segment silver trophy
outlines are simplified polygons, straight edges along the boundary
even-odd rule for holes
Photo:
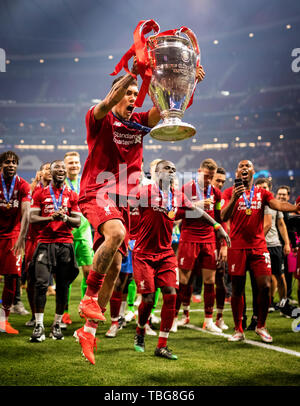
[[[194,42],[189,36],[188,38],[180,36],[178,31],[178,35],[154,36],[148,38],[148,53],[153,65],[153,72],[149,88],[149,94],[154,104],[160,112],[163,123],[157,125],[150,131],[150,135],[155,139],[165,141],[179,141],[193,136],[196,132],[195,127],[187,123],[182,122],[182,118],[190,100],[194,90],[196,82],[196,71],[197,61],[200,62],[200,54],[196,38],[193,36]]]

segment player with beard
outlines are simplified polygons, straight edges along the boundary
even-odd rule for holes
[[[0,275],[4,275],[4,286],[2,294],[2,307],[0,310],[0,331],[9,334],[19,334],[18,330],[13,328],[8,321],[10,310],[14,300],[16,289],[17,280],[21,275],[22,256],[25,249],[25,239],[29,224],[29,215],[31,195],[30,194],[30,185],[23,179],[17,175],[17,169],[19,162],[19,157],[12,151],[7,151],[0,155],[1,180],[0,185],[0,212],[1,216],[0,227],[0,256],[1,262]]]
[[[153,106],[148,112],[134,113],[135,102],[138,95],[138,87],[135,78],[138,73],[137,63],[135,58],[131,72],[114,80],[111,90],[103,100],[89,110],[86,116],[87,140],[89,152],[83,171],[81,179],[79,202],[80,209],[95,230],[93,270],[89,272],[86,294],[81,301],[79,307],[79,314],[86,319],[86,324],[81,328],[75,331],[74,336],[78,339],[85,357],[94,364],[95,335],[99,321],[105,321],[104,313],[111,296],[122,265],[122,256],[126,255],[128,246],[129,214],[129,208],[127,200],[132,188],[138,185],[141,171],[143,147],[143,138],[160,120],[160,114],[157,108]],[[197,72],[197,80],[202,80],[205,74],[201,66]]]
[[[227,262],[227,250],[228,248],[226,244],[217,242],[217,263],[215,279],[216,287],[216,306],[217,312],[215,325],[223,330],[227,330],[229,328],[225,323],[223,318],[223,314],[225,299],[227,291],[224,279],[226,270],[228,271]],[[216,172],[212,180],[212,186],[220,190],[221,191],[226,181],[226,172],[224,168],[218,167]],[[223,228],[227,231],[227,224],[222,224]]]
[[[195,212],[198,216],[198,220],[214,228],[218,238],[225,239],[230,243],[228,236],[222,227],[202,209],[198,208],[188,201],[182,192],[173,187],[176,176],[176,168],[172,162],[164,160],[158,163],[156,167],[156,184],[146,186],[141,189],[136,201],[140,210],[140,229],[133,252],[133,270],[138,292],[142,295],[142,301],[138,309],[138,321],[134,343],[135,350],[139,352],[145,352],[145,344],[144,340],[146,325],[153,306],[156,287],[160,287],[163,297],[163,303],[161,311],[161,322],[157,346],[154,355],[172,360],[178,359],[166,345],[175,314],[176,292],[178,288],[178,272],[176,256],[172,247],[172,234],[175,218],[181,218],[185,215],[186,210]]]
[[[232,281],[232,296],[231,303],[233,316],[235,327],[235,331],[228,341],[239,341],[245,339],[242,323],[243,311],[243,294],[246,278],[246,270],[250,268],[254,274],[257,285],[258,291],[257,305],[258,309],[258,317],[257,326],[255,330],[264,342],[271,343],[273,339],[265,327],[270,301],[271,266],[270,257],[267,247],[264,235],[264,210],[266,205],[275,210],[295,212],[300,212],[300,204],[295,205],[285,202],[281,202],[274,198],[273,194],[265,189],[257,188],[253,182],[254,168],[252,162],[248,160],[243,160],[239,162],[236,173],[237,177],[234,186],[227,189],[223,192],[224,205],[221,211],[221,217],[222,221],[226,221],[230,220],[230,228],[231,246],[228,250],[228,266]]]
[[[81,298],[83,298],[87,287],[86,282],[89,273],[92,269],[93,257],[94,254],[92,249],[93,243],[92,232],[91,227],[87,219],[82,214],[80,227],[72,229],[75,256],[78,266],[82,268],[83,275],[81,283]],[[65,154],[64,159],[67,174],[65,182],[68,187],[78,195],[80,191],[80,173],[81,169],[80,154],[76,151],[70,151]],[[71,291],[71,284],[69,288],[67,305],[63,315],[62,322],[67,325],[72,324],[71,317],[68,310],[69,306]]]
[[[78,269],[74,253],[72,228],[80,226],[81,218],[81,214],[78,205],[78,199],[77,194],[70,189],[64,184],[66,176],[66,170],[64,161],[56,160],[50,165],[52,180],[48,186],[35,192],[32,198],[32,203],[30,213],[30,221],[34,224],[40,224],[40,231],[38,237],[38,244],[33,257],[32,261],[35,271],[35,326],[30,341],[33,342],[41,342],[45,340],[44,317],[44,311],[46,303],[46,294],[48,286],[50,274],[54,274],[56,282],[56,301],[55,316],[50,335],[55,340],[64,340],[60,325],[67,301],[69,285],[78,275]]]
[[[213,311],[215,299],[215,279],[217,258],[215,233],[211,227],[203,222],[199,222],[198,218],[189,218],[185,217],[182,221],[181,228],[181,232],[177,254],[179,271],[179,290],[176,305],[176,316],[178,313],[182,302],[184,313],[182,319],[177,322],[179,326],[189,323],[189,311],[193,285],[193,280],[196,274],[201,272],[204,286],[204,306],[205,314],[203,328],[209,331],[214,332],[221,333],[222,329],[216,326],[213,320]],[[217,165],[215,161],[211,159],[206,159],[201,162],[196,178],[182,186],[182,190],[189,200],[200,207],[204,209],[207,214],[216,219],[216,222],[220,223],[221,197],[221,193],[219,189],[212,186],[211,182],[216,173]],[[176,318],[174,325],[171,331],[176,331]]]

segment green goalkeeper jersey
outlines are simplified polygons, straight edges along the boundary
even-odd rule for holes
[[[90,224],[86,218],[81,214],[81,224],[79,228],[73,228],[72,233],[74,238],[74,242],[76,240],[84,240],[88,241],[92,246],[92,232]],[[71,180],[68,178],[66,178],[66,183],[69,188],[70,188],[78,194],[79,194],[80,186],[80,179],[78,176],[78,180]]]

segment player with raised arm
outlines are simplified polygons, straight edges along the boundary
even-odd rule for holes
[[[245,339],[242,323],[243,311],[244,304],[243,295],[246,278],[246,270],[250,268],[253,272],[256,280],[258,291],[257,305],[258,309],[258,317],[257,326],[255,330],[264,342],[271,343],[273,339],[265,327],[270,301],[271,262],[264,235],[264,209],[266,205],[275,210],[296,212],[300,212],[300,204],[294,205],[287,203],[281,202],[274,198],[273,194],[265,189],[257,188],[253,182],[254,168],[252,162],[246,159],[239,162],[236,173],[237,177],[234,186],[227,189],[223,192],[224,205],[221,211],[221,217],[222,221],[228,221],[230,218],[230,228],[231,246],[228,250],[228,266],[232,281],[232,296],[231,303],[233,316],[235,327],[235,331],[228,341],[239,341]]]
[[[193,286],[193,278],[200,272],[202,275],[204,286],[204,302],[205,316],[203,326],[206,330],[213,332],[221,333],[223,331],[213,323],[213,311],[215,299],[215,279],[217,259],[216,240],[214,230],[208,225],[196,218],[183,218],[181,228],[181,232],[177,254],[180,280],[179,289],[176,306],[177,315],[182,302],[184,311],[183,318],[176,324],[181,325],[189,324],[189,310]],[[197,175],[191,181],[184,185],[182,189],[188,199],[201,208],[219,223],[220,221],[221,199],[221,193],[219,189],[214,187],[211,183],[217,169],[217,165],[215,161],[211,159],[206,159],[201,162]]]
[[[135,103],[138,93],[137,82],[135,78],[138,71],[136,59],[134,60],[131,72],[114,80],[111,90],[103,100],[89,110],[86,116],[87,140],[89,152],[82,174],[79,201],[80,209],[95,230],[93,269],[88,276],[86,293],[79,305],[79,313],[87,320],[85,326],[77,330],[74,335],[79,341],[84,355],[91,363],[95,363],[94,354],[96,329],[99,321],[105,321],[104,313],[111,296],[121,268],[122,258],[127,253],[129,222],[129,206],[127,200],[132,188],[138,184],[141,170],[143,149],[143,138],[160,120],[160,114],[156,107],[152,107],[148,112],[134,113]],[[205,75],[201,66],[197,73],[200,81]]]
[[[156,183],[142,188],[136,201],[139,206],[140,214],[140,229],[133,252],[133,269],[138,293],[142,294],[142,301],[138,309],[138,322],[134,344],[135,351],[145,352],[145,329],[154,301],[155,289],[160,286],[163,297],[163,304],[161,312],[161,322],[157,346],[155,350],[155,356],[176,360],[177,358],[166,345],[175,314],[176,292],[178,285],[178,273],[177,260],[172,245],[172,232],[175,219],[183,217],[187,211],[194,211],[198,216],[199,220],[216,230],[218,238],[225,239],[230,242],[225,230],[210,216],[203,210],[195,206],[186,198],[182,192],[174,188],[174,182],[176,175],[175,165],[171,161],[161,160],[156,167]]]

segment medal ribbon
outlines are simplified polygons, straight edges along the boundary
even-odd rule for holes
[[[54,206],[55,211],[58,211],[59,209],[62,205],[62,201],[63,193],[65,188],[65,184],[63,187],[60,193],[58,200],[56,200],[56,198],[51,184],[50,183],[49,188],[51,196]]]
[[[200,51],[196,37],[192,30],[183,26],[179,29],[175,29],[169,30],[159,33],[160,29],[159,24],[152,20],[141,20],[138,24],[133,34],[134,42],[130,49],[127,51],[116,66],[114,72],[110,75],[117,75],[124,67],[124,70],[136,79],[136,75],[131,72],[128,67],[128,61],[134,56],[136,56],[138,71],[143,81],[137,98],[134,105],[141,108],[146,95],[148,91],[152,75],[152,68],[148,52],[149,38],[145,39],[145,35],[154,30],[154,35],[150,38],[169,35],[179,35],[181,32],[187,35],[191,41],[197,56],[197,66],[200,66]],[[194,91],[196,86],[197,80],[195,80],[193,91],[187,108],[192,104]]]
[[[125,120],[118,117],[112,112],[113,116],[117,119],[122,123],[128,127],[131,128],[143,131],[143,132],[147,133],[151,131],[151,128],[149,127],[144,126],[136,122],[131,121],[129,120]]]
[[[204,200],[204,195],[201,191],[197,180],[195,176],[194,180],[196,188],[196,193],[199,199],[200,200]],[[211,184],[209,184],[207,190],[207,194],[206,198],[209,199],[211,195]]]
[[[9,192],[8,194],[5,182],[3,175],[4,174],[1,174],[1,178],[3,191],[4,197],[7,203],[9,203],[12,196],[15,185],[16,180],[16,176],[15,174],[12,180]]]
[[[77,185],[77,191],[69,178],[67,178],[68,183],[72,191],[77,192],[75,193],[79,194],[80,188],[80,179],[78,176]]]
[[[243,197],[245,204],[248,210],[249,208],[250,210],[254,194],[254,185],[253,185],[250,192],[249,200],[247,199],[245,191],[243,194]]]
[[[169,190],[168,195],[168,203],[166,209],[167,207],[168,212],[172,209],[172,205],[173,195],[171,190]],[[164,196],[163,192],[159,187],[159,191],[160,193],[162,198],[162,202],[163,202]]]

